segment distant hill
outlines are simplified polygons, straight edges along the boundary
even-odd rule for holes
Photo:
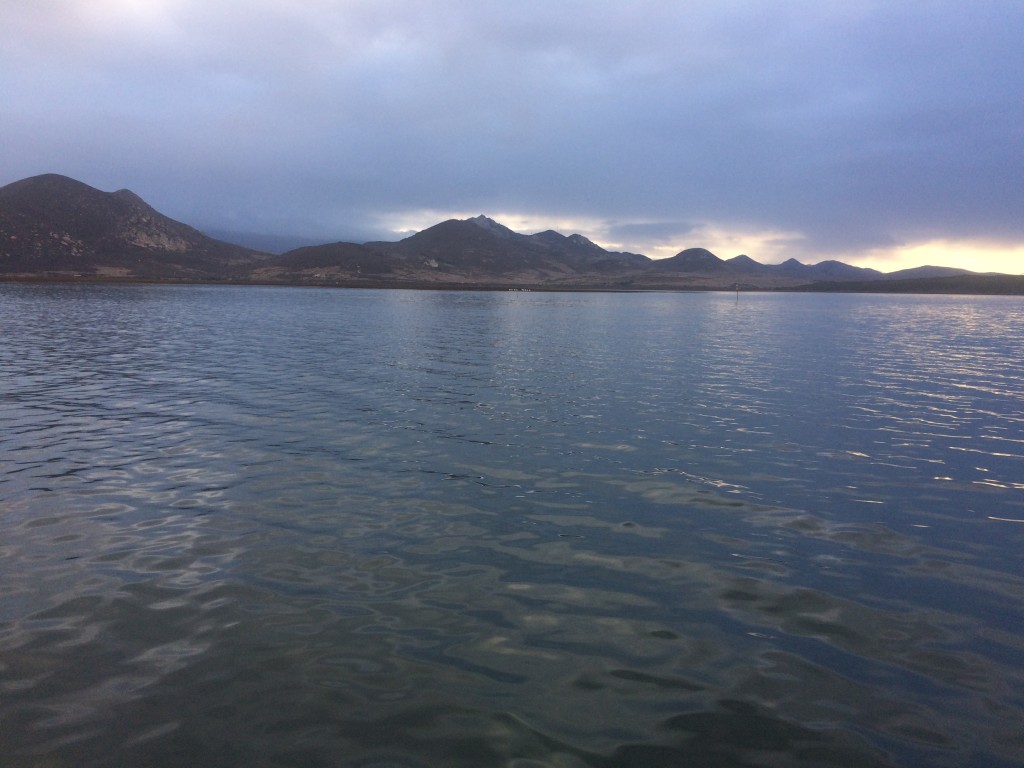
[[[678,253],[674,256],[657,261],[653,266],[655,270],[664,272],[707,273],[738,272],[738,270],[732,270],[726,262],[704,248],[689,248]]]
[[[264,280],[279,279],[354,281],[378,282],[383,279],[409,284],[413,283],[465,285],[555,285],[576,282],[591,284],[615,275],[648,268],[652,260],[640,255],[607,251],[581,235],[566,236],[550,230],[533,235],[521,235],[484,215],[468,219],[444,221],[397,242],[369,242],[362,245],[338,243],[297,249],[271,259],[257,270],[257,276]]]
[[[436,272],[460,276],[486,279],[515,275],[531,275],[537,278],[547,278],[565,274],[569,269],[546,258],[546,251],[542,246],[486,217],[480,216],[473,219],[444,221],[395,243],[372,243],[368,244],[381,252],[423,265]]]
[[[761,264],[748,256],[743,255],[724,260],[704,248],[689,248],[673,256],[654,263],[653,269],[662,272],[672,272],[714,274],[722,276],[731,275],[738,280],[770,277],[802,283],[829,280],[867,280],[881,278],[883,274],[875,270],[855,267],[836,261],[825,261],[812,265],[806,265],[792,258],[778,265]]]
[[[740,255],[727,259],[724,263],[734,272],[739,274],[758,275],[765,275],[772,274],[774,270],[774,265],[765,265],[758,262],[746,255]]]
[[[880,278],[884,274],[876,270],[856,267],[832,260],[828,260],[812,265],[806,265],[792,258],[774,267],[781,274],[806,281],[835,280],[868,280]]]
[[[217,240],[267,254],[277,255],[300,248],[322,244],[322,240],[305,237],[277,235],[248,232],[242,232],[225,229],[203,227],[201,231],[208,236]]]
[[[829,260],[810,265],[791,259],[779,264],[762,264],[744,254],[724,260],[705,248],[689,248],[659,262],[642,255],[607,250],[579,234],[564,235],[551,229],[531,235],[520,234],[485,216],[444,221],[396,242],[336,243],[308,245],[275,255],[215,239],[187,225],[164,216],[127,189],[106,193],[64,176],[49,174],[19,181],[0,188],[0,279],[178,280],[387,287],[520,288],[539,290],[786,290],[988,293],[1024,293],[1024,277],[974,274],[965,270],[928,266],[886,274]]]
[[[0,274],[45,275],[82,275],[135,278],[222,279],[241,273],[262,257],[258,252],[214,240],[195,229],[160,214],[128,189],[105,193],[62,175],[50,174],[23,179],[0,188]]]
[[[925,278],[952,277],[960,275],[965,275],[976,274],[964,269],[934,266],[929,266],[924,266],[900,270],[883,274],[882,278],[888,280],[899,280]]]
[[[608,252],[581,234],[563,235],[553,230],[547,230],[530,236],[530,240],[546,247],[552,256],[580,271],[607,271],[645,269],[655,262],[644,255],[625,252]]]
[[[651,262],[647,257],[607,251],[579,234],[565,236],[551,230],[532,235],[520,234],[481,214],[471,219],[446,221],[415,234],[395,244],[375,243],[369,244],[385,252],[429,262],[441,271],[452,270],[457,273],[486,276],[534,274],[538,277],[558,278],[579,273],[645,267]]]

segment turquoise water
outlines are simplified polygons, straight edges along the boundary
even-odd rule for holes
[[[1024,303],[1018,298],[731,294],[570,294],[313,290],[289,288],[0,285],[0,762],[6,766],[791,766],[1019,766],[1024,752],[1024,567]]]

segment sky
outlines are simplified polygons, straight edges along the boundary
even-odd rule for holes
[[[607,248],[666,258],[688,247],[706,247],[724,259],[744,253],[761,262],[838,260],[888,271],[927,264],[1020,274],[1024,263],[1024,1],[1007,0],[516,0],[0,0],[0,185],[41,173],[61,173],[103,190],[131,189],[162,213],[202,229],[288,236],[317,242],[395,240],[449,218],[488,215],[517,231],[579,233]]]

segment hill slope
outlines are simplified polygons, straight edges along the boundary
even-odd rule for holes
[[[214,240],[191,227],[160,214],[129,190],[106,193],[64,176],[49,174],[25,179],[0,188],[0,273],[30,275],[66,275],[70,274],[138,278],[225,279],[239,274],[262,257],[258,252]]]

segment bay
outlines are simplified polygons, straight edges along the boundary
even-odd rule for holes
[[[1024,304],[1019,298],[771,294],[620,294],[324,290],[289,288],[0,284],[0,757],[5,766],[875,766],[1017,766],[1023,754]]]

